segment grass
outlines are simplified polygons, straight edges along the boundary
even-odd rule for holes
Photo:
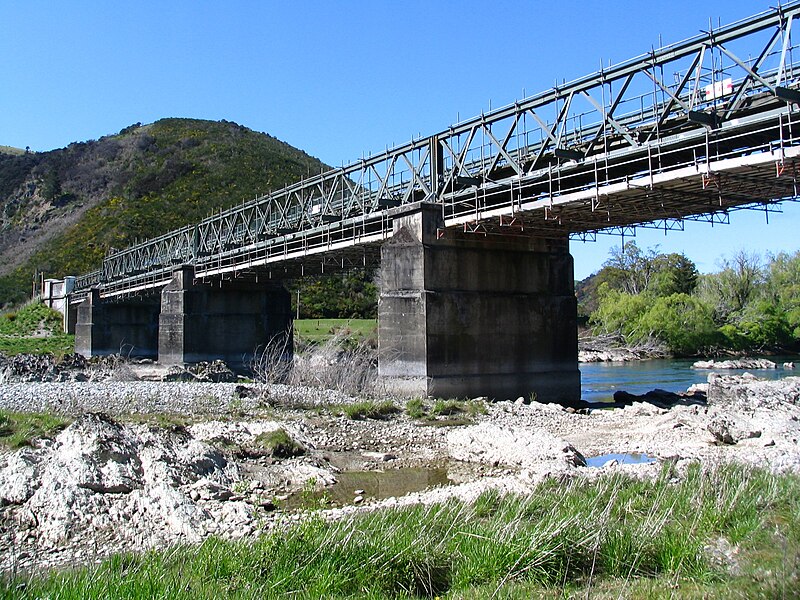
[[[26,151],[23,149],[18,148],[5,145],[0,145],[0,153],[4,154],[15,155],[23,155]]]
[[[428,414],[427,409],[424,402],[421,398],[414,398],[409,400],[406,404],[406,412],[409,417],[414,419],[418,419],[425,418]]]
[[[64,335],[48,337],[21,337],[0,335],[0,352],[8,356],[20,354],[51,354],[58,356],[73,353],[75,349],[74,335]]]
[[[796,597],[800,564],[800,477],[771,475],[765,472],[729,466],[706,472],[695,466],[676,484],[668,466],[657,481],[641,481],[617,475],[594,480],[574,479],[570,483],[544,482],[531,496],[503,496],[485,493],[472,504],[454,501],[443,504],[382,511],[328,523],[317,515],[291,528],[270,533],[249,542],[230,542],[213,538],[196,547],[183,546],[139,555],[120,555],[93,567],[0,581],[0,596],[26,598],[285,598],[551,598],[555,597],[650,598]],[[722,537],[738,548],[739,573],[735,574],[711,558],[705,548],[709,541]]]
[[[0,445],[15,449],[31,445],[37,439],[52,437],[68,425],[69,421],[62,417],[51,413],[22,413],[0,410]]]
[[[392,401],[387,401],[377,402],[370,400],[365,401],[344,405],[341,409],[343,414],[349,418],[354,420],[371,419],[384,419],[401,411]]]
[[[260,449],[266,450],[272,456],[282,458],[288,458],[301,455],[305,452],[304,447],[293,439],[283,428],[279,428],[269,432],[260,433],[253,441],[252,444]]]
[[[74,335],[63,334],[62,315],[38,301],[32,301],[27,303],[17,310],[5,312],[0,317],[0,352],[7,355],[13,355],[25,353],[32,354],[43,354],[48,353],[58,356],[74,352]],[[38,333],[43,335],[33,335]]]
[[[423,425],[444,426],[459,426],[471,423],[470,417],[487,414],[487,409],[485,403],[479,400],[470,400],[466,401],[452,399],[448,400],[440,399],[435,400],[432,407],[428,408],[423,400],[419,398],[413,398],[406,403],[406,413],[411,418],[423,421]]]
[[[308,342],[319,343],[327,341],[337,335],[366,339],[377,337],[377,319],[302,319],[293,321],[295,337]]]

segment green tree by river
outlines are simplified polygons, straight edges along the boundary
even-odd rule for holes
[[[595,334],[616,336],[627,346],[651,345],[678,356],[723,353],[794,351],[800,347],[800,251],[779,254],[762,259],[758,254],[741,251],[719,263],[720,269],[715,273],[700,275],[693,262],[681,254],[661,254],[655,249],[642,250],[632,241],[614,250],[600,271],[577,285],[580,309],[586,315]]]

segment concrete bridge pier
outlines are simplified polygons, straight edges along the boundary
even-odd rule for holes
[[[101,299],[99,290],[93,288],[87,297],[78,307],[75,328],[75,352],[87,357],[102,355],[119,354],[132,357],[157,358],[158,344],[158,325],[160,305],[157,296],[121,300]]]
[[[533,238],[521,235],[486,235],[448,231],[438,236],[442,221],[439,207],[424,206],[419,212],[395,219],[393,237],[382,246],[379,315],[380,374],[391,389],[409,395],[444,397],[487,397],[500,399],[535,396],[538,400],[568,403],[580,400],[580,374],[577,361],[577,308],[574,294],[573,265],[566,237],[558,239]]]
[[[237,280],[211,283],[194,282],[194,268],[187,265],[175,271],[172,281],[162,290],[158,340],[158,357],[161,364],[184,364],[221,359],[234,368],[250,367],[257,352],[262,351],[269,345],[279,348],[284,360],[292,356],[292,318],[289,292],[281,285],[258,283]]]

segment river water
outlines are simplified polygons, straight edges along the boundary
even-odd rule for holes
[[[593,402],[612,402],[614,392],[621,390],[634,394],[642,394],[657,388],[673,392],[683,392],[694,383],[706,383],[709,370],[693,369],[692,365],[696,359],[661,359],[653,360],[623,362],[589,363],[580,364],[583,400]],[[747,370],[756,376],[765,379],[778,379],[789,376],[800,376],[800,356],[771,356],[767,358],[778,365],[776,369]],[[781,367],[784,362],[795,362],[796,370],[786,370]],[[721,373],[742,374],[744,370],[717,371]]]

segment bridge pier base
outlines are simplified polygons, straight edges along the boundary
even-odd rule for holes
[[[448,231],[441,237],[436,234],[442,223],[439,208],[424,207],[420,212],[395,219],[393,238],[382,246],[379,315],[380,374],[392,390],[409,395],[444,397],[536,398],[541,401],[568,403],[580,400],[580,374],[577,361],[577,312],[573,276],[573,263],[568,247],[568,239],[547,239],[508,235],[461,234]]]
[[[164,364],[184,364],[221,359],[234,368],[250,367],[257,354],[271,344],[279,346],[284,359],[292,355],[292,317],[289,293],[283,286],[239,281],[227,281],[210,284],[194,283],[194,270],[190,265],[175,271],[172,281],[162,290],[158,340],[159,363]]]
[[[116,301],[101,299],[99,290],[93,288],[85,300],[78,306],[75,327],[75,352],[87,357],[103,355],[120,354],[124,356],[139,357],[155,359],[157,355],[158,341],[158,318],[160,306],[156,298],[141,298]]]

